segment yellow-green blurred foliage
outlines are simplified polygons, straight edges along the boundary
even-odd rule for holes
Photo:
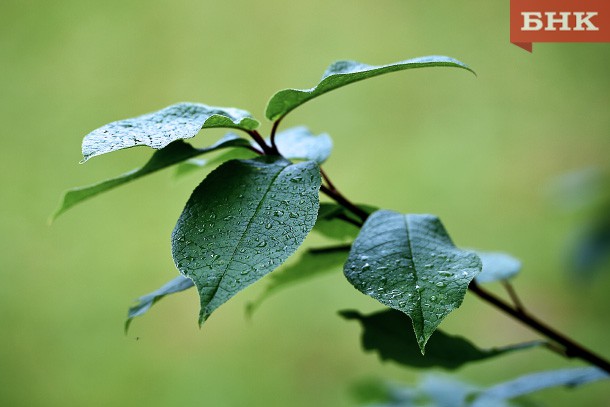
[[[382,308],[349,286],[340,271],[278,294],[262,305],[250,322],[244,319],[244,305],[261,291],[263,280],[220,308],[199,331],[197,324],[198,302],[194,290],[162,301],[125,336],[121,328],[131,300],[155,288],[176,274],[170,255],[169,235],[185,201],[203,174],[175,180],[170,169],[84,203],[59,218],[50,228],[47,223],[63,190],[113,176],[144,163],[151,151],[142,147],[97,158],[79,166],[81,136],[108,122],[156,110],[181,100],[245,108],[262,120],[266,101],[277,89],[313,87],[328,64],[340,58],[379,64],[430,54],[444,54],[460,59],[477,70],[478,78],[462,70],[435,68],[391,74],[336,91],[293,112],[282,125],[308,124],[314,132],[330,132],[336,147],[326,169],[345,194],[356,200],[399,211],[438,214],[459,246],[508,251],[523,260],[525,269],[514,283],[532,312],[610,358],[608,322],[610,275],[600,275],[593,284],[576,284],[565,272],[565,245],[575,220],[556,210],[545,193],[547,184],[558,174],[585,167],[607,166],[610,155],[610,44],[536,44],[532,55],[509,43],[508,1],[433,2],[421,0],[329,1],[59,0],[1,0],[0,9],[1,238],[0,247],[0,405],[13,406],[351,406],[349,384],[370,376],[413,383],[420,372],[379,363],[374,355],[360,353],[358,325],[340,320],[335,311],[355,307],[364,312]],[[451,333],[466,335],[482,346],[500,345],[537,337],[469,295],[463,306],[442,324]],[[540,349],[462,368],[459,378],[483,385],[506,380],[529,371],[578,365]],[[599,406],[610,398],[609,383],[599,383],[574,391],[555,389],[531,397],[554,406]],[[222,133],[200,133],[195,143],[203,146]]]

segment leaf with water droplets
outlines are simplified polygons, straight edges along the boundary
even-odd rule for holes
[[[332,140],[328,134],[324,133],[316,136],[303,126],[298,126],[277,133],[275,139],[276,144],[281,155],[288,159],[311,160],[321,164],[327,160],[332,150],[333,145]]]
[[[248,315],[251,315],[260,305],[265,300],[275,293],[292,285],[306,281],[312,278],[320,276],[336,269],[343,264],[350,247],[340,246],[338,247],[329,247],[317,249],[310,249],[305,252],[293,263],[284,265],[269,276],[270,280],[265,289],[256,299],[248,304],[247,309]]]
[[[355,319],[361,323],[363,328],[362,345],[365,351],[376,351],[382,360],[391,360],[405,366],[421,368],[442,367],[448,369],[455,369],[465,364],[490,358],[514,351],[527,349],[543,345],[544,341],[538,341],[492,349],[480,349],[464,338],[447,334],[438,329],[427,343],[425,356],[421,354],[415,337],[409,329],[410,319],[402,312],[390,309],[365,316],[356,311],[341,311],[340,315],[349,320]]]
[[[455,67],[473,71],[462,62],[446,56],[426,56],[379,66],[374,66],[354,61],[337,61],[329,66],[318,84],[314,88],[300,90],[296,89],[284,89],[273,95],[267,105],[266,112],[266,117],[273,121],[281,119],[292,110],[308,101],[333,90],[355,82],[385,74],[409,69],[427,67]]]
[[[65,193],[60,206],[52,217],[53,220],[73,206],[85,200],[134,180],[202,154],[225,148],[234,147],[247,147],[250,145],[249,141],[232,134],[228,134],[208,148],[195,148],[182,140],[178,140],[155,152],[143,167],[130,171],[115,178],[109,179],[92,185],[70,189]]]
[[[176,140],[192,138],[203,128],[233,128],[245,130],[254,130],[259,126],[259,122],[253,118],[249,112],[240,109],[208,106],[203,104],[186,102],[172,105],[161,110],[136,117],[110,123],[95,130],[84,137],[82,145],[83,162],[95,156],[135,146],[145,145],[160,150]]]
[[[181,272],[193,280],[199,293],[201,302],[200,323],[204,322],[214,310],[240,291],[272,271],[285,261],[301,244],[314,225],[319,207],[319,190],[321,182],[319,167],[313,160],[294,164],[282,158],[265,156],[250,160],[233,160],[226,162],[210,173],[191,195],[177,223],[172,235],[172,252],[175,264]]]
[[[482,263],[482,272],[475,278],[477,283],[486,283],[510,279],[520,272],[522,265],[520,261],[509,254],[498,252],[486,252],[476,251]]]
[[[137,304],[129,308],[128,313],[128,318],[125,324],[125,332],[127,332],[132,321],[136,317],[141,316],[147,312],[154,304],[167,295],[177,293],[188,289],[194,286],[192,280],[186,277],[180,275],[173,279],[158,289],[150,293],[139,298]]]
[[[417,341],[423,354],[426,343],[440,322],[452,311],[461,305],[469,283],[481,271],[481,262],[475,253],[462,250],[455,247],[439,219],[431,215],[406,215],[386,210],[381,210],[372,214],[366,221],[353,245],[344,268],[345,275],[354,287],[389,307],[403,312],[411,318]]]

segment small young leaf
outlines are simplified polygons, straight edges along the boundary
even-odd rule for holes
[[[295,263],[280,268],[270,275],[270,280],[264,291],[260,294],[258,298],[248,304],[247,311],[249,316],[260,306],[262,302],[275,293],[290,286],[327,273],[342,265],[346,259],[349,251],[349,247],[330,247],[332,248],[315,249],[311,249],[303,253]]]
[[[487,359],[513,351],[531,348],[545,343],[540,341],[493,349],[480,349],[464,338],[447,334],[439,330],[431,337],[426,346],[426,353],[424,357],[421,353],[416,340],[410,329],[411,320],[404,313],[391,309],[365,316],[356,311],[341,311],[340,315],[347,319],[356,319],[363,325],[362,344],[365,351],[377,351],[381,360],[392,360],[402,365],[420,368],[441,367],[448,369],[455,369],[467,363]]]
[[[474,402],[470,405],[473,407],[483,407],[493,405],[496,401],[511,399],[548,388],[561,386],[574,387],[604,379],[609,379],[610,375],[606,372],[596,367],[587,367],[583,368],[575,368],[554,370],[541,372],[525,375],[513,380],[495,385],[487,389],[473,394]]]
[[[288,159],[311,160],[321,164],[327,160],[332,150],[333,145],[332,140],[328,134],[324,133],[316,136],[310,132],[305,126],[300,126],[287,129],[281,132],[277,133],[275,140],[276,144],[281,155]]]
[[[203,128],[235,128],[245,130],[253,130],[259,126],[259,122],[252,118],[251,114],[243,110],[232,108],[213,107],[196,103],[179,103],[165,108],[161,110],[136,117],[110,123],[89,133],[83,140],[82,146],[83,162],[95,156],[135,146],[144,145],[160,150],[176,140],[192,138]]]
[[[248,141],[231,134],[227,134],[226,136],[208,148],[197,149],[181,140],[178,140],[155,152],[144,166],[121,175],[115,178],[103,181],[99,183],[88,186],[74,188],[69,190],[65,193],[60,206],[52,217],[54,219],[73,206],[81,202],[94,196],[149,174],[202,154],[229,147],[246,147],[250,145]]]
[[[138,299],[138,304],[129,308],[128,313],[128,318],[125,323],[125,331],[126,334],[133,319],[134,318],[143,315],[158,301],[167,295],[180,292],[188,289],[194,286],[194,284],[192,280],[186,277],[180,275],[173,279],[158,289],[148,294],[143,296]]]
[[[201,302],[200,323],[204,322],[213,311],[237,293],[279,266],[298,248],[314,225],[319,207],[318,193],[321,183],[319,167],[314,161],[293,164],[283,158],[266,156],[251,160],[234,160],[226,162],[210,173],[191,195],[177,223],[172,235],[172,252],[175,264],[182,273],[193,279],[198,290]]]
[[[482,272],[475,277],[476,283],[486,283],[510,279],[520,272],[522,265],[519,260],[507,254],[499,252],[484,252],[476,251],[482,263]]]
[[[372,214],[366,221],[353,245],[344,268],[345,275],[354,287],[389,307],[403,312],[411,318],[418,344],[423,354],[426,343],[438,325],[451,311],[460,306],[470,282],[481,271],[481,262],[476,254],[456,248],[438,218],[431,215],[405,215],[386,210],[381,210]]]
[[[473,72],[468,66],[457,60],[444,56],[427,56],[379,66],[373,66],[354,61],[338,61],[329,66],[318,84],[313,88],[301,90],[295,89],[288,89],[282,90],[273,95],[267,105],[266,112],[266,117],[273,121],[280,119],[297,107],[316,97],[333,90],[352,83],[387,73],[422,67],[435,67],[442,66],[462,68]]]

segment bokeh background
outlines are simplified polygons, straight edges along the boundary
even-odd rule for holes
[[[476,69],[478,77],[457,69],[423,69],[388,75],[342,89],[310,103],[289,115],[283,126],[306,124],[315,132],[329,132],[336,148],[325,168],[338,186],[354,200],[404,212],[438,214],[459,246],[510,252],[522,260],[525,268],[514,284],[532,312],[609,358],[610,275],[602,273],[585,281],[567,273],[566,258],[571,238],[586,216],[563,210],[548,190],[559,175],[585,168],[607,169],[610,155],[610,44],[536,44],[532,55],[509,43],[508,2],[446,2],[383,0],[373,2],[283,1],[105,0],[1,0],[0,5],[0,122],[2,126],[0,241],[0,404],[7,406],[352,406],[352,383],[374,378],[414,384],[423,372],[382,363],[360,350],[358,325],[338,318],[336,311],[349,308],[372,312],[383,307],[352,289],[339,270],[273,296],[247,321],[243,308],[263,290],[265,280],[249,288],[218,310],[200,331],[197,325],[198,300],[193,290],[163,300],[124,336],[122,323],[133,299],[160,286],[175,275],[168,238],[184,203],[204,172],[177,179],[169,169],[75,207],[49,227],[48,220],[65,189],[102,180],[144,164],[151,151],[142,147],[103,156],[79,166],[81,137],[105,123],[159,109],[181,100],[247,109],[262,120],[266,100],[278,89],[313,87],[328,64],[337,59],[353,59],[377,65],[423,55],[440,54],[458,58]],[[469,337],[482,347],[533,339],[537,336],[468,294],[463,306],[442,324],[447,331]],[[481,385],[491,385],[530,371],[581,365],[540,349],[464,367],[455,374],[462,380]],[[575,390],[555,389],[535,394],[529,399],[552,406],[599,406],[610,400],[610,386],[606,381]],[[198,136],[194,144],[202,146],[214,141],[222,132],[209,131]]]

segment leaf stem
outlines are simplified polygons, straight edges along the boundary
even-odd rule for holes
[[[277,150],[272,147],[271,147],[265,142],[263,138],[258,131],[254,130],[248,130],[247,132],[253,139],[261,148],[263,153],[266,155],[277,155]]]
[[[357,206],[350,201],[342,195],[339,191],[335,189],[330,189],[327,185],[322,185],[320,189],[322,192],[353,213],[357,216],[364,222],[368,217],[368,213]]]
[[[504,301],[481,287],[473,280],[469,286],[469,290],[484,300],[546,337],[563,346],[565,350],[564,355],[569,358],[579,358],[588,362],[610,373],[610,362],[597,355],[576,342],[540,321],[522,309],[514,308]]]
[[[279,155],[279,151],[277,147],[275,138],[277,130],[281,121],[283,118],[283,116],[276,120],[273,124],[272,129],[270,135],[270,139],[272,148],[273,148],[278,155]]]
[[[501,283],[507,292],[513,303],[513,304],[518,311],[525,313],[525,308],[523,305],[514,288],[510,282],[506,280],[502,280]]]

